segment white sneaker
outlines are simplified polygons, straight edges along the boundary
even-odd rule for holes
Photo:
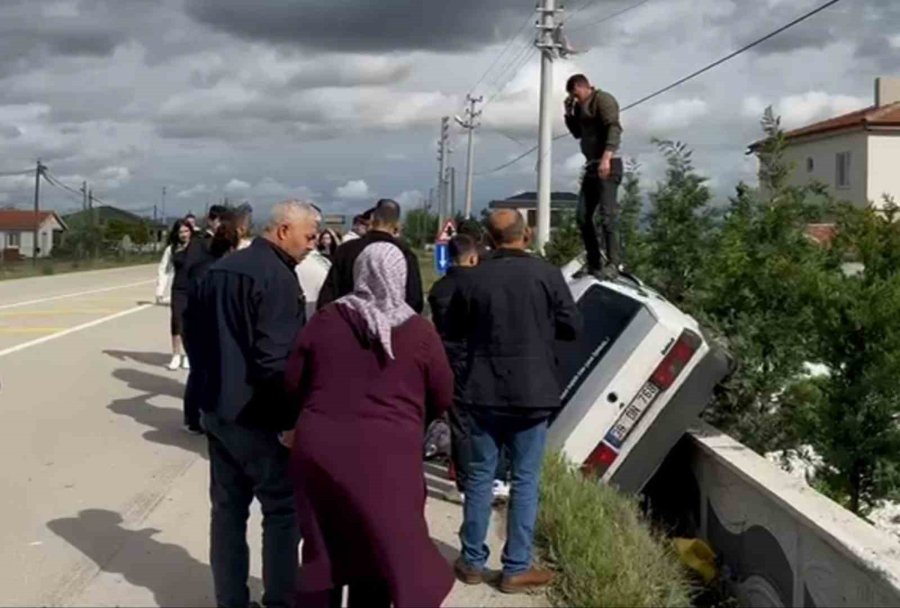
[[[167,369],[171,371],[177,371],[180,367],[182,363],[182,359],[181,355],[175,354],[170,362],[167,366]]]
[[[181,368],[185,370],[189,370],[190,368],[189,360],[187,356],[185,354],[182,358],[181,364]]]
[[[493,497],[495,501],[505,502],[509,500],[510,496],[510,484],[496,479],[493,484]]]

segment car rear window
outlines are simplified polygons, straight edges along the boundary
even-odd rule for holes
[[[575,342],[558,342],[556,348],[558,364],[557,369],[557,377],[562,391],[561,400],[564,407],[637,314],[641,307],[640,302],[596,283],[576,302],[583,318],[584,328]]]

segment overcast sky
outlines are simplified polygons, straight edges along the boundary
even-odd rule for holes
[[[532,31],[534,0],[16,0],[0,3],[0,173],[29,169],[39,156],[57,178],[77,188],[86,179],[101,199],[130,209],[153,207],[167,186],[167,212],[199,211],[222,197],[253,202],[258,209],[289,196],[311,198],[331,212],[365,209],[375,197],[394,197],[409,205],[417,204],[436,180],[436,142],[441,115],[462,114],[465,95],[502,51],[507,51],[474,91],[489,99],[477,139],[476,168],[486,171],[523,152],[536,141],[539,62],[524,40]],[[772,103],[790,127],[872,104],[874,77],[890,74],[900,53],[900,3],[896,0],[845,0],[777,38],[666,95],[623,114],[624,155],[642,162],[647,189],[660,174],[661,160],[649,142],[652,137],[681,139],[695,148],[696,164],[724,197],[740,179],[753,180],[754,163],[743,151],[757,137],[759,116]],[[556,102],[561,109],[566,76],[581,70],[626,105],[821,4],[823,0],[654,0],[602,25],[591,25],[634,1],[571,0],[566,25],[572,45],[588,52],[556,64]],[[475,206],[536,187],[534,156],[500,172],[476,178]],[[576,142],[566,137],[554,144],[554,189],[573,189],[581,161]],[[30,206],[33,178],[0,176],[0,204]],[[462,200],[465,153],[464,134],[454,128],[459,205]],[[60,211],[79,207],[80,202],[48,187],[42,204]],[[555,132],[563,132],[560,110]],[[512,68],[530,56],[516,74]]]

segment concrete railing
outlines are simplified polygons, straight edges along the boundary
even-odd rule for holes
[[[810,607],[900,606],[900,543],[806,485],[717,429],[704,424],[684,437],[645,489],[653,512],[673,527],[673,533],[704,538],[720,556],[726,580],[730,581],[741,605],[755,607],[785,606]]]

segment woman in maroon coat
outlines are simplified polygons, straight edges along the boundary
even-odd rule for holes
[[[303,543],[297,606],[340,606],[342,587],[348,584],[350,606],[440,606],[453,585],[453,572],[430,538],[424,514],[426,492],[422,467],[422,445],[426,420],[440,415],[452,402],[453,377],[440,340],[432,326],[405,303],[406,263],[402,250],[387,242],[368,246],[354,263],[354,292],[319,311],[302,332],[286,371],[289,391],[302,405],[294,433],[292,463]]]

